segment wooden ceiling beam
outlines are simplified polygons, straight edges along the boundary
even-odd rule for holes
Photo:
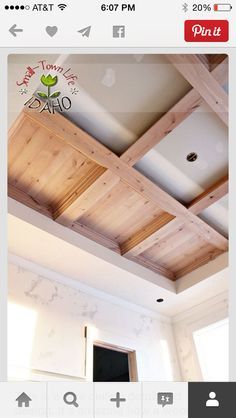
[[[189,228],[204,238],[208,242],[221,249],[226,251],[228,247],[228,240],[202,220],[190,212],[190,211],[174,198],[132,167],[130,167],[125,163],[111,151],[88,134],[59,114],[51,115],[45,115],[25,110],[26,117],[34,121],[52,133],[65,144],[69,145],[99,165],[108,169],[114,173],[122,181],[143,197],[157,205],[166,212],[189,224]]]
[[[211,71],[216,67],[222,62],[225,60],[229,59],[228,58],[226,54],[207,54],[208,64],[209,62],[208,68],[209,66],[209,71]]]
[[[210,187],[191,202],[188,206],[188,208],[192,213],[197,215],[210,206],[215,203],[226,195],[228,194],[228,175],[226,175]]]
[[[137,256],[142,253],[146,250],[154,245],[158,241],[170,232],[173,231],[173,227],[178,224],[181,225],[184,223],[167,213],[165,213],[150,222],[144,227],[133,235],[128,239],[120,245],[121,250],[121,254],[127,256],[131,255],[133,256]]]
[[[206,54],[199,54],[197,55],[199,59],[202,63],[208,70],[209,72],[210,70],[210,63],[209,56]]]
[[[228,126],[228,95],[222,87],[201,61],[197,55],[191,54],[178,54],[174,55],[167,55],[168,60],[171,62],[182,75],[202,97],[205,101],[224,123]]]

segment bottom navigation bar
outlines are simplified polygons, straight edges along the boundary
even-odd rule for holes
[[[0,383],[0,416],[6,418],[26,417],[39,418],[77,417],[86,418],[103,418],[108,417],[137,418],[171,417],[180,418],[205,418],[212,417],[216,418],[230,416],[234,406],[234,394],[236,390],[236,383],[230,382],[193,383],[161,382],[129,383],[88,383],[71,381],[69,382],[16,382]]]

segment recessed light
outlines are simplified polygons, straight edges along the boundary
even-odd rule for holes
[[[159,303],[165,302],[164,301],[164,299],[162,298],[160,298],[155,301]]]
[[[192,152],[188,154],[186,158],[188,162],[195,162],[197,160],[198,156],[196,152]]]

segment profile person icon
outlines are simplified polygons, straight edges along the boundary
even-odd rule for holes
[[[216,393],[214,392],[210,392],[209,394],[209,398],[206,403],[206,407],[219,407],[220,405],[219,401],[216,398]]]

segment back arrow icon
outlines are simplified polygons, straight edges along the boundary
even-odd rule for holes
[[[18,32],[23,32],[23,29],[19,28],[18,29],[16,24],[14,24],[9,30],[10,33],[15,37],[16,37]]]

